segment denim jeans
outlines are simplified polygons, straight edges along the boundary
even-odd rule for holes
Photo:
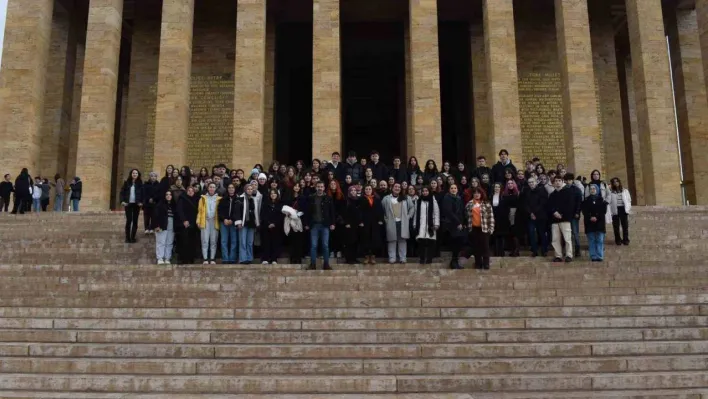
[[[75,212],[79,212],[79,201],[81,201],[77,199],[73,199],[71,200],[72,206],[72,211]]]
[[[39,213],[41,212],[41,199],[37,198],[33,198],[32,200],[33,202],[33,206],[34,212]]]
[[[546,254],[548,251],[548,244],[549,246],[547,231],[547,224],[543,221],[529,219],[527,223],[528,231],[528,235],[531,247],[532,253],[538,255],[538,239],[537,232],[541,237],[541,250],[542,254]]]
[[[329,227],[321,224],[315,224],[310,227],[310,239],[311,243],[310,254],[310,263],[315,265],[317,257],[318,241],[322,242],[321,243],[323,256],[325,264],[329,264],[329,239],[330,231]]]
[[[580,247],[579,230],[579,219],[573,218],[571,220],[572,239],[574,244],[574,252],[578,257]]]
[[[63,211],[63,202],[64,196],[62,195],[58,195],[58,193],[55,197],[54,208],[52,209],[56,212],[60,212]]]
[[[587,234],[589,245],[589,255],[592,260],[604,260],[604,247],[605,233],[599,232],[591,232]]]
[[[239,242],[239,231],[235,225],[226,226],[222,221],[221,226],[221,245],[222,263],[235,263],[237,258]]]
[[[239,239],[239,262],[253,262],[253,249],[255,233],[255,228],[249,227],[243,227],[238,235]]]

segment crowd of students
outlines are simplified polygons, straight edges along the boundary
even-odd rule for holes
[[[193,172],[190,168],[167,166],[163,177],[152,171],[144,182],[139,170],[132,170],[120,193],[126,216],[125,242],[136,242],[139,214],[143,212],[145,233],[156,235],[156,255],[158,264],[170,263],[175,248],[179,263],[190,264],[200,257],[204,264],[215,264],[218,258],[225,264],[250,264],[258,254],[263,264],[275,264],[286,247],[290,263],[301,264],[309,247],[309,269],[315,269],[318,255],[323,256],[323,269],[331,269],[329,258],[342,256],[347,263],[375,264],[377,255],[387,257],[389,263],[407,262],[409,255],[418,257],[421,264],[428,263],[444,249],[452,252],[450,268],[462,268],[462,260],[474,255],[476,268],[488,270],[490,256],[519,256],[522,245],[530,248],[532,256],[547,256],[551,244],[556,262],[570,262],[580,254],[579,230],[581,216],[589,244],[589,254],[592,261],[604,260],[605,223],[612,222],[616,245],[629,245],[628,216],[631,212],[631,197],[618,178],[613,178],[608,186],[597,170],[591,172],[589,181],[566,171],[562,164],[549,171],[536,158],[519,169],[510,161],[507,150],[500,150],[498,161],[490,169],[484,156],[478,157],[475,168],[468,169],[464,162],[453,165],[445,161],[440,169],[433,159],[422,165],[412,156],[404,166],[400,157],[394,157],[390,166],[381,162],[376,151],[361,159],[352,151],[343,162],[336,151],[327,163],[314,158],[309,166],[299,160],[292,167],[275,161],[266,169],[257,164],[248,173],[240,169],[230,170],[223,164]]]
[[[52,180],[39,176],[31,177],[27,168],[23,168],[13,182],[10,174],[5,174],[0,185],[0,212],[9,212],[9,206],[12,197],[13,206],[11,214],[22,214],[33,211],[38,213],[48,211],[50,200],[53,191],[54,200],[53,211],[62,212],[67,204],[64,199],[68,199],[68,210],[78,212],[83,188],[83,183],[80,178],[76,177],[67,184],[63,178],[57,173]]]

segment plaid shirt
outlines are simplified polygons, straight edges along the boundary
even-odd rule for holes
[[[482,202],[481,205],[481,228],[483,233],[493,234],[495,226],[492,205],[488,202]],[[472,216],[472,209],[474,205],[474,201],[470,201],[465,207],[466,215],[467,227],[471,230],[473,225]]]

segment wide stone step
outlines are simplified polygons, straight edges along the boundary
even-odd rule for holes
[[[483,375],[539,373],[572,373],[701,370],[708,367],[708,355],[691,355],[687,356],[606,357],[598,358],[581,357],[555,358],[442,359],[429,359],[423,360],[369,359],[247,360],[169,359],[85,359],[0,357],[0,373],[98,374],[197,375],[405,375],[453,375],[468,374]]]
[[[702,388],[708,385],[708,374],[700,372],[651,372],[571,374],[544,374],[476,376],[456,376],[440,375],[418,376],[218,376],[159,376],[121,375],[104,376],[87,374],[79,375],[53,374],[0,374],[0,386],[12,390],[80,391],[105,392],[144,392],[147,387],[153,392],[173,392],[199,394],[208,393],[325,393],[329,394],[344,393],[403,393],[442,392],[464,393],[506,391],[584,390],[673,389]]]

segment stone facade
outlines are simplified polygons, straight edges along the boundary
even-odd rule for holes
[[[459,61],[469,63],[469,135],[475,151],[467,160],[483,154],[493,163],[499,150],[506,147],[517,166],[537,155],[548,169],[562,162],[570,170],[587,177],[592,169],[602,170],[605,181],[616,176],[632,188],[636,203],[680,205],[682,177],[687,201],[700,204],[708,203],[708,171],[700,160],[706,146],[706,82],[708,14],[707,0],[662,6],[661,0],[626,0],[626,15],[618,19],[617,8],[606,1],[568,0],[541,0],[537,2],[490,0],[463,6],[452,16],[447,4],[434,0],[409,0],[404,8],[362,4],[359,14],[337,0],[315,0],[310,9],[259,0],[240,0],[228,6],[217,0],[165,0],[159,7],[142,2],[124,4],[122,0],[89,0],[88,5],[40,0],[10,0],[3,63],[0,73],[0,149],[14,156],[0,159],[3,173],[17,174],[18,165],[29,167],[31,174],[80,176],[86,185],[81,209],[100,210],[116,205],[115,193],[130,168],[162,173],[166,164],[189,165],[194,169],[222,162],[248,170],[257,162],[267,166],[284,145],[297,146],[301,134],[312,134],[311,154],[298,156],[329,159],[331,152],[350,150],[342,116],[342,42],[343,26],[349,23],[395,21],[402,26],[400,40],[405,68],[401,68],[399,126],[400,154],[439,161],[459,155],[443,153],[446,119],[440,108],[449,99],[440,93],[439,24],[467,18],[471,58]],[[280,46],[279,25],[294,22],[312,24],[312,132],[292,132],[288,138],[278,137],[279,109],[296,109],[278,102],[299,100],[287,90],[278,90],[281,74],[290,72],[277,69]],[[675,117],[664,33],[669,35],[677,106]],[[290,93],[285,101],[280,92]]]

